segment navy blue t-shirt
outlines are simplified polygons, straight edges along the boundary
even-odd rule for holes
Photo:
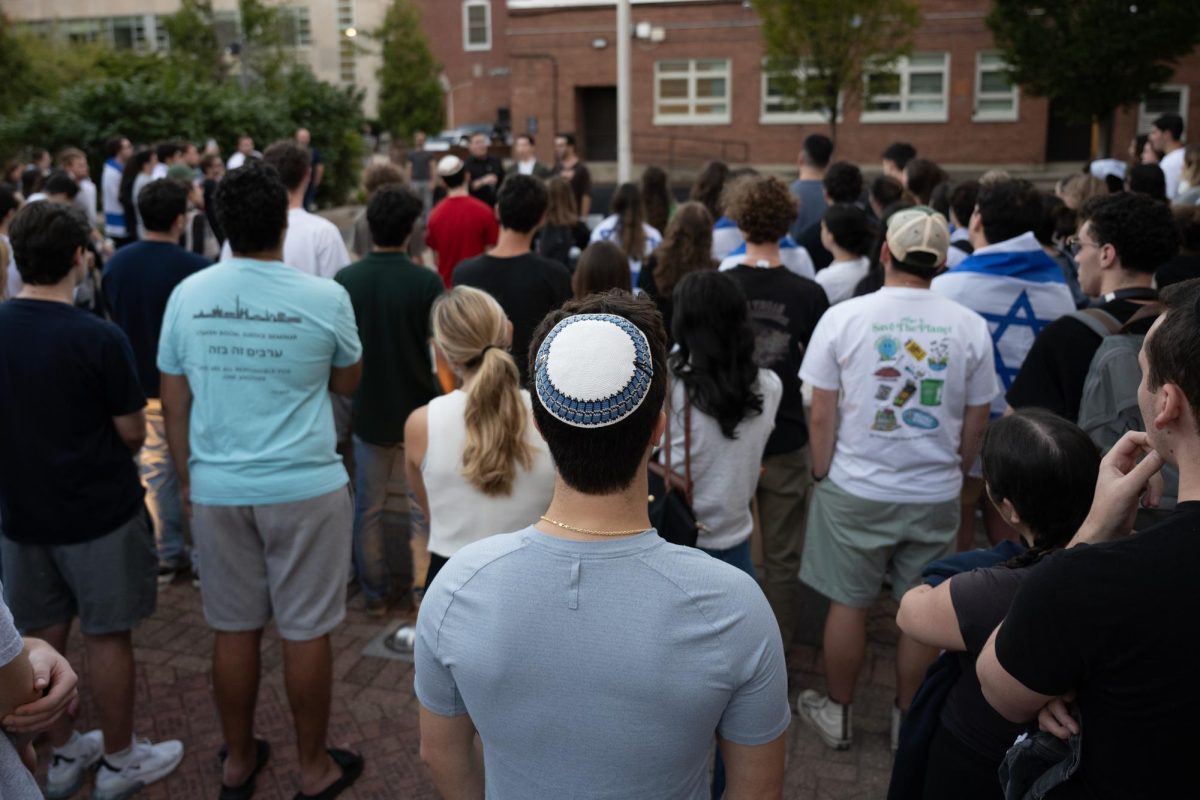
[[[17,542],[45,545],[75,544],[100,538],[126,523],[142,506],[144,495],[133,456],[116,431],[112,418],[133,413],[143,408],[146,402],[135,372],[133,354],[126,336],[115,325],[65,303],[15,298],[0,305],[0,524],[6,537]]]
[[[112,318],[128,337],[133,350],[138,374],[146,397],[157,398],[160,394],[160,381],[156,361],[163,316],[170,294],[183,279],[211,264],[209,260],[172,243],[142,240],[129,245],[117,251],[105,265],[103,277],[103,288],[109,304]]]

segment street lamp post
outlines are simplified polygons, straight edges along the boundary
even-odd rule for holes
[[[617,51],[617,129],[618,183],[624,183],[630,181],[632,173],[631,123],[631,77],[630,73],[631,57],[631,0],[617,0],[617,23],[616,27]]]

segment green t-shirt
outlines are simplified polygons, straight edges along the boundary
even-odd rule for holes
[[[404,253],[373,253],[338,272],[334,279],[349,292],[363,348],[363,373],[360,385],[353,399],[353,433],[366,442],[376,445],[391,445],[403,442],[403,428],[409,414],[439,394],[430,358],[430,313],[433,302],[444,289],[438,273],[413,263]]]

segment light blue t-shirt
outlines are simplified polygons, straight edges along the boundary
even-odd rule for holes
[[[345,368],[357,362],[362,354],[355,317],[347,291],[334,281],[309,276],[281,263],[234,258],[186,278],[172,293],[164,317],[157,362],[160,372],[187,377],[193,397],[189,428],[191,500],[208,505],[255,505],[298,501],[334,491],[349,481],[338,453],[328,389],[331,367]]]
[[[777,739],[790,724],[785,663],[777,622],[760,588],[747,574],[696,549],[670,546],[653,531],[613,541],[579,542],[556,538],[530,528],[520,532],[493,536],[461,549],[441,571],[426,593],[418,616],[415,649],[415,692],[423,707],[443,717],[469,714],[484,744],[487,797],[493,800],[583,798],[698,800],[709,797],[707,759],[715,731],[734,744],[761,745]]]

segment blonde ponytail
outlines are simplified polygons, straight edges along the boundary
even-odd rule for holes
[[[528,412],[520,392],[520,377],[515,361],[504,348],[507,335],[507,319],[500,305],[487,293],[470,287],[456,287],[436,300],[432,313],[432,325],[435,339],[448,360],[458,369],[476,369],[476,374],[469,388],[464,420],[466,432],[462,474],[472,486],[489,496],[511,495],[518,464],[527,471],[532,465],[532,453],[525,440]]]

